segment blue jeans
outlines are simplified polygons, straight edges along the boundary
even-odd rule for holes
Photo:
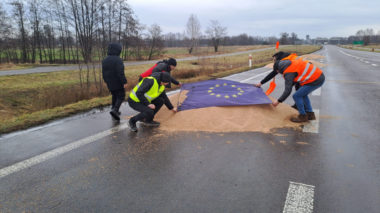
[[[297,106],[297,108],[299,112],[299,114],[304,115],[307,113],[305,112],[313,112],[313,110],[309,99],[308,96],[310,93],[323,85],[324,81],[323,82],[317,85],[310,86],[308,85],[301,86],[293,95],[293,98]]]

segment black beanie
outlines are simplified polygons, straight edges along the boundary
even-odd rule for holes
[[[168,61],[168,65],[172,65],[176,67],[177,64],[176,59],[172,58],[169,58]]]
[[[275,60],[280,60],[290,55],[290,53],[280,51],[280,52],[275,53],[272,57],[274,57],[277,59]]]
[[[169,73],[167,72],[161,72],[160,78],[161,82],[168,83],[171,81],[171,77]]]

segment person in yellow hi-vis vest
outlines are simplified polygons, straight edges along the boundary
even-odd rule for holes
[[[159,111],[164,103],[168,109],[174,111],[172,112],[177,112],[177,108],[174,108],[167,96],[165,92],[165,86],[169,84],[172,78],[168,72],[157,72],[148,77],[142,79],[133,89],[130,93],[128,100],[128,104],[132,108],[140,113],[133,117],[129,121],[129,126],[131,131],[138,132],[136,124],[137,121],[142,121],[144,125],[156,127],[160,125],[160,123],[153,120],[156,113]]]

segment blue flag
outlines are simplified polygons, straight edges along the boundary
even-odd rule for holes
[[[233,81],[220,79],[210,80],[188,84],[184,84],[182,87],[183,90],[188,90],[187,97],[184,101],[179,108],[179,110],[184,110],[208,107],[215,106],[234,106],[262,104],[268,104],[273,103],[265,94],[262,89],[256,87],[251,84],[246,84]]]

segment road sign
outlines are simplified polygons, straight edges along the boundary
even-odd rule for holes
[[[353,41],[353,45],[362,45],[365,43],[362,41]]]

